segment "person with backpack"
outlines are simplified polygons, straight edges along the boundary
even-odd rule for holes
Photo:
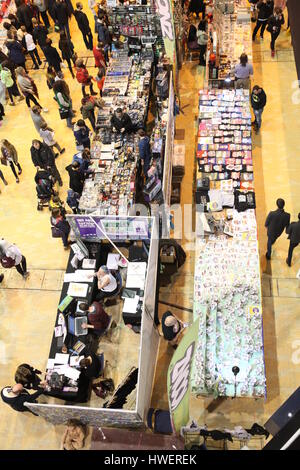
[[[71,60],[72,60],[74,65],[75,65],[74,52],[74,46],[71,40],[67,37],[65,31],[60,31],[59,47],[61,51],[63,60],[66,60],[71,74],[72,78],[76,78],[75,77],[72,67]]]
[[[9,58],[13,64],[17,67],[23,67],[25,71],[26,72],[27,72],[25,63],[26,61],[25,54],[24,56],[23,48],[19,41],[14,38],[13,34],[9,31],[7,42],[6,40],[5,45],[9,52],[8,51]]]
[[[26,259],[19,249],[16,245],[9,242],[2,238],[0,241],[0,260],[2,267],[6,268],[10,268],[15,267],[18,272],[25,280],[29,277],[29,273],[27,270],[27,263]]]
[[[267,31],[271,33],[271,41],[270,45],[271,51],[271,56],[275,58],[275,43],[277,39],[280,34],[281,28],[284,23],[285,22],[283,12],[282,14],[282,9],[278,7],[276,7],[274,11],[274,14],[269,18],[268,23]]]
[[[77,150],[82,150],[86,148],[90,149],[90,135],[91,131],[90,130],[85,123],[83,119],[79,119],[74,126],[73,133],[74,131],[74,136],[76,140],[76,146]]]
[[[83,97],[85,97],[86,93],[85,89],[88,85],[89,86],[91,95],[97,95],[93,88],[92,77],[90,76],[86,67],[84,64],[83,59],[77,59],[76,64],[76,77],[77,81],[81,84]]]
[[[86,48],[90,50],[93,50],[93,38],[87,15],[81,10],[83,10],[83,6],[81,2],[77,2],[76,5],[76,9],[74,13],[75,18],[77,22],[79,30],[81,31]]]
[[[97,99],[92,96],[88,95],[83,98],[82,97],[81,103],[82,105],[80,109],[82,116],[83,119],[88,119],[90,122],[94,131],[96,131],[96,127],[95,108],[102,109],[104,104],[102,99]]]
[[[22,41],[23,48],[27,50],[33,62],[35,71],[36,70],[40,68],[38,67],[43,64],[40,58],[32,35],[27,32],[25,26],[21,26],[21,29],[24,34]]]

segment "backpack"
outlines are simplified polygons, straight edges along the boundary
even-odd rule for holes
[[[11,268],[15,266],[15,260],[13,258],[5,256],[4,255],[1,259],[1,263],[3,268]]]

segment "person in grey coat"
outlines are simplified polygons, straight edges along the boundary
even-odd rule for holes
[[[31,117],[35,127],[38,133],[40,133],[40,130],[43,124],[47,124],[45,120],[41,114],[42,108],[36,105],[34,105],[30,110]]]

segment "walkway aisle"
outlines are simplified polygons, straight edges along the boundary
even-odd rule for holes
[[[256,42],[253,56],[260,62],[254,63],[254,75],[253,84],[261,84],[268,95],[268,102],[263,117],[262,135],[253,138],[255,183],[257,202],[257,214],[261,261],[263,301],[264,338],[267,381],[267,400],[238,399],[218,400],[191,398],[190,416],[197,420],[199,424],[207,424],[209,428],[220,427],[231,427],[237,425],[251,426],[255,421],[262,425],[279,406],[299,385],[300,379],[299,358],[300,342],[300,284],[295,277],[300,267],[300,249],[295,250],[292,268],[288,268],[285,261],[289,244],[284,235],[275,246],[272,262],[267,266],[265,257],[266,247],[266,236],[264,225],[266,214],[273,209],[277,197],[283,197],[286,201],[286,206],[294,221],[300,209],[300,143],[299,139],[300,125],[300,101],[298,93],[298,104],[293,103],[291,94],[295,93],[296,73],[289,35],[284,31],[278,41],[279,50],[275,60],[270,60],[269,37],[267,33],[263,43]],[[190,76],[190,66],[188,62],[180,73],[180,82],[182,86],[188,86],[189,100],[193,100],[195,108],[177,120],[177,128],[185,128],[186,160],[186,175],[183,185],[182,204],[190,201],[193,182],[191,179],[195,148],[192,147],[196,139],[191,134],[193,120],[197,112],[196,93],[198,84],[198,75],[192,80],[185,81],[186,75]],[[187,264],[174,279],[173,283],[163,293],[163,300],[178,304],[178,286],[183,286],[183,306],[192,308],[193,268],[194,254],[190,252]],[[153,407],[168,409],[167,393],[166,389],[167,371],[173,352],[172,348],[166,346],[162,339],[152,402]],[[180,315],[180,311],[173,311],[182,318],[187,318],[188,314]],[[175,292],[177,301],[172,302]],[[190,302],[186,303],[187,295]]]

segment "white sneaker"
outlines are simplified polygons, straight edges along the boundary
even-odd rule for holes
[[[47,108],[43,108],[42,111],[46,113],[49,111]]]

